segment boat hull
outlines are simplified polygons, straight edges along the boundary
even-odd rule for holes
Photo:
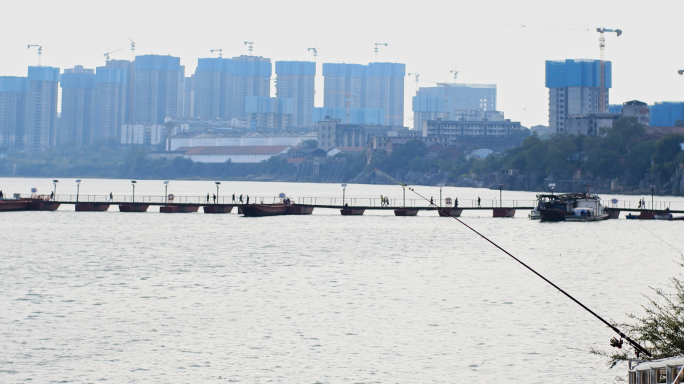
[[[340,210],[341,214],[341,215],[345,216],[356,215],[364,215],[362,214],[366,211],[365,210],[364,208],[346,208]]]
[[[286,215],[288,212],[288,206],[284,204],[252,204],[248,205],[241,205],[242,214],[246,217],[258,217],[269,216]]]
[[[198,211],[199,209],[199,205],[167,205],[165,206],[161,206],[160,208],[160,212],[165,213],[193,213]]]
[[[216,213],[214,214],[223,213],[230,213],[235,205],[224,204],[220,204],[218,205],[211,205],[203,206],[203,209],[204,213]]]
[[[290,215],[309,215],[313,213],[314,207],[312,206],[306,206],[294,204],[295,205],[290,205],[287,209],[287,214]]]
[[[120,204],[119,207],[119,211],[122,212],[146,212],[149,207],[149,204],[132,203],[130,204]]]
[[[394,212],[395,216],[417,216],[419,209],[414,209],[402,208],[400,209],[395,209]]]
[[[540,217],[542,222],[558,222],[566,220],[566,212],[562,210],[556,209],[539,209]]]
[[[462,213],[463,209],[459,208],[441,208],[438,212],[440,217],[460,217],[461,213]]]

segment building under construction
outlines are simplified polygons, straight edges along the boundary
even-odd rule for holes
[[[497,99],[497,86],[494,84],[474,84],[452,83],[445,83],[440,86],[430,87],[421,87],[413,98],[414,125],[414,129],[422,130],[425,121],[434,120],[438,118],[445,120],[456,120],[456,111],[495,111]]]
[[[569,59],[560,61],[546,61],[546,86],[549,90],[549,127],[550,133],[564,133],[567,129],[567,121],[570,116],[582,116],[608,113],[609,99],[609,90],[612,86],[612,64],[609,60],[605,62],[605,78],[603,91],[601,91],[601,60]],[[603,94],[603,103],[600,99]]]

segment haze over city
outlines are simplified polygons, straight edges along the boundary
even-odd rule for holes
[[[453,2],[389,3],[353,1],[338,5],[310,1],[243,3],[194,2],[189,6],[182,2],[124,1],[105,7],[94,7],[92,2],[78,1],[54,2],[9,2],[4,5],[5,20],[0,27],[0,47],[3,53],[0,69],[1,76],[26,76],[27,66],[38,64],[36,51],[27,49],[28,44],[41,44],[43,65],[65,68],[81,65],[89,69],[104,65],[103,53],[120,50],[111,54],[112,59],[131,59],[129,37],[136,41],[136,55],[157,54],[179,56],[188,76],[193,73],[198,58],[217,57],[210,49],[223,49],[224,58],[248,53],[245,41],[255,41],[254,54],[276,60],[314,60],[313,54],[306,48],[317,47],[316,107],[322,106],[323,86],[320,64],[328,62],[367,63],[375,61],[374,43],[388,43],[378,52],[378,61],[405,63],[407,73],[420,73],[420,86],[429,87],[445,80],[453,81],[450,70],[459,70],[458,82],[496,84],[498,89],[497,109],[505,112],[507,117],[525,126],[548,125],[548,90],[544,86],[544,60],[599,59],[597,27],[621,28],[623,36],[607,35],[605,59],[613,62],[610,104],[619,104],[634,98],[648,103],[681,100],[684,89],[684,77],[677,76],[676,71],[684,67],[684,53],[676,48],[679,16],[684,9],[682,2],[654,1],[647,5],[634,1],[577,1],[561,7],[542,1]],[[412,76],[405,79],[405,125],[411,126],[411,98],[416,92]],[[518,25],[543,26],[552,28],[522,27]]]

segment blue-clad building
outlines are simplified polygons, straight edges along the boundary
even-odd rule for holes
[[[384,121],[388,126],[403,126],[404,108],[404,87],[405,65],[397,63],[370,63],[369,65],[338,63],[327,63],[323,65],[324,87],[324,107],[337,108],[360,108],[381,109],[385,112]]]
[[[0,77],[0,147],[4,150],[10,150],[23,149],[23,140],[25,124],[26,104],[29,88],[28,79],[25,77],[7,77]]]
[[[183,90],[184,69],[180,64],[180,58],[171,56],[151,55],[136,56],[134,64],[134,83],[133,124],[162,124],[166,118],[178,118],[181,107]]]
[[[67,144],[80,146],[92,144],[94,137],[95,99],[95,74],[93,69],[86,69],[81,66],[76,66],[70,69],[65,69],[60,79],[60,85],[62,89],[61,108],[61,113],[58,131],[58,145],[63,145]]]
[[[94,78],[94,84],[96,95],[94,134],[95,139],[100,138],[114,137],[120,140],[121,130],[121,126],[127,123],[127,109],[129,89],[128,88],[128,81],[129,75],[128,70],[119,68],[104,66],[106,67],[97,67]]]
[[[601,60],[568,59],[559,61],[546,61],[546,74],[545,83],[549,91],[549,129],[551,133],[562,133],[566,131],[566,119],[570,116],[579,116],[609,113],[609,90],[612,86],[612,65],[611,61],[606,61],[604,66],[605,74],[605,82],[603,90],[603,101],[601,101]]]
[[[361,108],[350,108],[347,115],[347,108],[340,108],[325,107],[321,108],[313,108],[314,119],[317,121],[324,121],[326,118],[337,119],[343,124],[371,125],[384,126],[385,124],[385,111],[381,109]]]
[[[253,129],[266,128],[272,128],[283,129],[292,126],[295,102],[292,98],[258,97],[245,97],[245,111],[247,118],[247,126]]]
[[[23,137],[23,145],[25,150],[32,152],[38,152],[57,145],[57,128],[58,86],[60,78],[60,69],[55,67],[39,66],[36,67],[32,66],[28,68],[28,85],[29,89],[26,107],[25,127]]]
[[[245,106],[245,98],[250,97],[270,97],[270,79],[272,72],[272,65],[269,59],[257,56],[242,56],[229,58],[207,58],[199,59],[197,68],[193,77],[194,103],[193,112],[195,117],[206,118],[237,119],[242,120],[246,119]]]
[[[676,121],[680,120],[684,121],[684,102],[657,102],[650,106],[650,126],[674,126]]]
[[[299,127],[310,127],[314,126],[313,112],[314,105],[315,87],[316,63],[305,61],[277,61],[275,64],[276,82],[276,97],[281,98],[292,99],[293,103],[292,125]]]

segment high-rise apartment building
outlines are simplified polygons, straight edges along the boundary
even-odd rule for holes
[[[384,119],[387,125],[394,126],[403,126],[404,102],[404,87],[405,65],[396,63],[372,63],[368,65],[352,64],[336,64],[328,63],[323,65],[324,87],[324,107],[339,108],[359,108],[380,109],[384,111]]]
[[[24,135],[24,149],[33,152],[41,151],[49,147],[55,146],[57,142],[57,121],[58,87],[60,75],[60,68],[41,66],[36,67],[32,66],[28,68],[28,96],[26,106],[26,111]]]
[[[203,118],[227,118],[228,114],[228,65],[231,59],[215,58],[204,58],[198,60],[198,65],[193,76],[192,85],[194,90],[193,97],[193,116]]]
[[[76,66],[73,68],[64,70],[60,80],[60,85],[62,89],[62,94],[61,113],[58,132],[58,144],[63,145],[68,143],[72,143],[79,146],[92,144],[94,137],[95,95],[95,75],[93,69],[86,69],[81,66]]]
[[[324,89],[324,107],[339,108],[365,108],[365,99],[368,82],[368,73],[366,65],[356,64],[332,63],[323,63]]]
[[[134,63],[127,60],[108,60],[105,65],[108,68],[113,68],[127,71],[126,72],[126,100],[125,115],[124,122],[131,125],[134,119],[135,101],[134,93],[135,89],[135,84],[134,77],[135,79]]]
[[[129,75],[127,70],[113,67],[97,67],[94,80],[96,97],[94,127],[94,139],[112,137],[120,139],[121,131],[121,127],[126,124],[128,96],[129,92],[128,81]]]
[[[23,149],[24,122],[26,115],[25,111],[28,94],[28,79],[25,77],[0,77],[0,147],[7,149]]]
[[[134,67],[134,103],[133,120],[139,124],[162,124],[166,118],[178,118],[181,107],[182,86],[184,78],[179,57],[152,55],[136,56]]]
[[[445,120],[455,120],[456,111],[472,111],[476,110],[485,111],[496,111],[497,91],[496,85],[492,84],[479,84],[445,83],[445,85],[433,87],[422,87],[417,91],[416,95],[412,100],[412,109],[414,113],[414,129],[423,130],[425,121],[434,120],[438,118]]]
[[[365,108],[380,109],[385,110],[385,121],[388,126],[404,127],[404,88],[405,64],[391,63],[376,63],[368,64],[368,81]]]
[[[228,59],[220,58],[207,58],[198,60],[198,66],[193,77],[193,112],[195,117],[205,118],[236,119],[242,120],[246,119],[245,106],[245,97],[270,97],[270,78],[272,70],[270,59],[256,56],[242,56]]]
[[[605,61],[605,77],[604,102],[600,103],[601,91],[600,87],[601,75],[601,66],[599,60],[568,59],[563,61],[546,61],[546,86],[549,90],[549,129],[551,133],[564,133],[566,129],[566,121],[569,116],[576,116],[608,113],[609,99],[609,90],[612,86],[612,62]],[[601,110],[600,104],[605,107]]]
[[[270,59],[257,56],[249,56],[244,55],[231,58],[228,67],[229,76],[228,81],[228,118],[235,118],[242,120],[246,118],[245,107],[245,98],[250,97],[270,97],[270,83],[272,71],[272,65]]]
[[[280,99],[292,99],[294,103],[293,108],[292,121],[292,125],[300,127],[310,127],[314,126],[313,117],[313,112],[315,92],[315,86],[316,62],[287,61],[277,61],[275,67],[276,77],[276,97]]]

